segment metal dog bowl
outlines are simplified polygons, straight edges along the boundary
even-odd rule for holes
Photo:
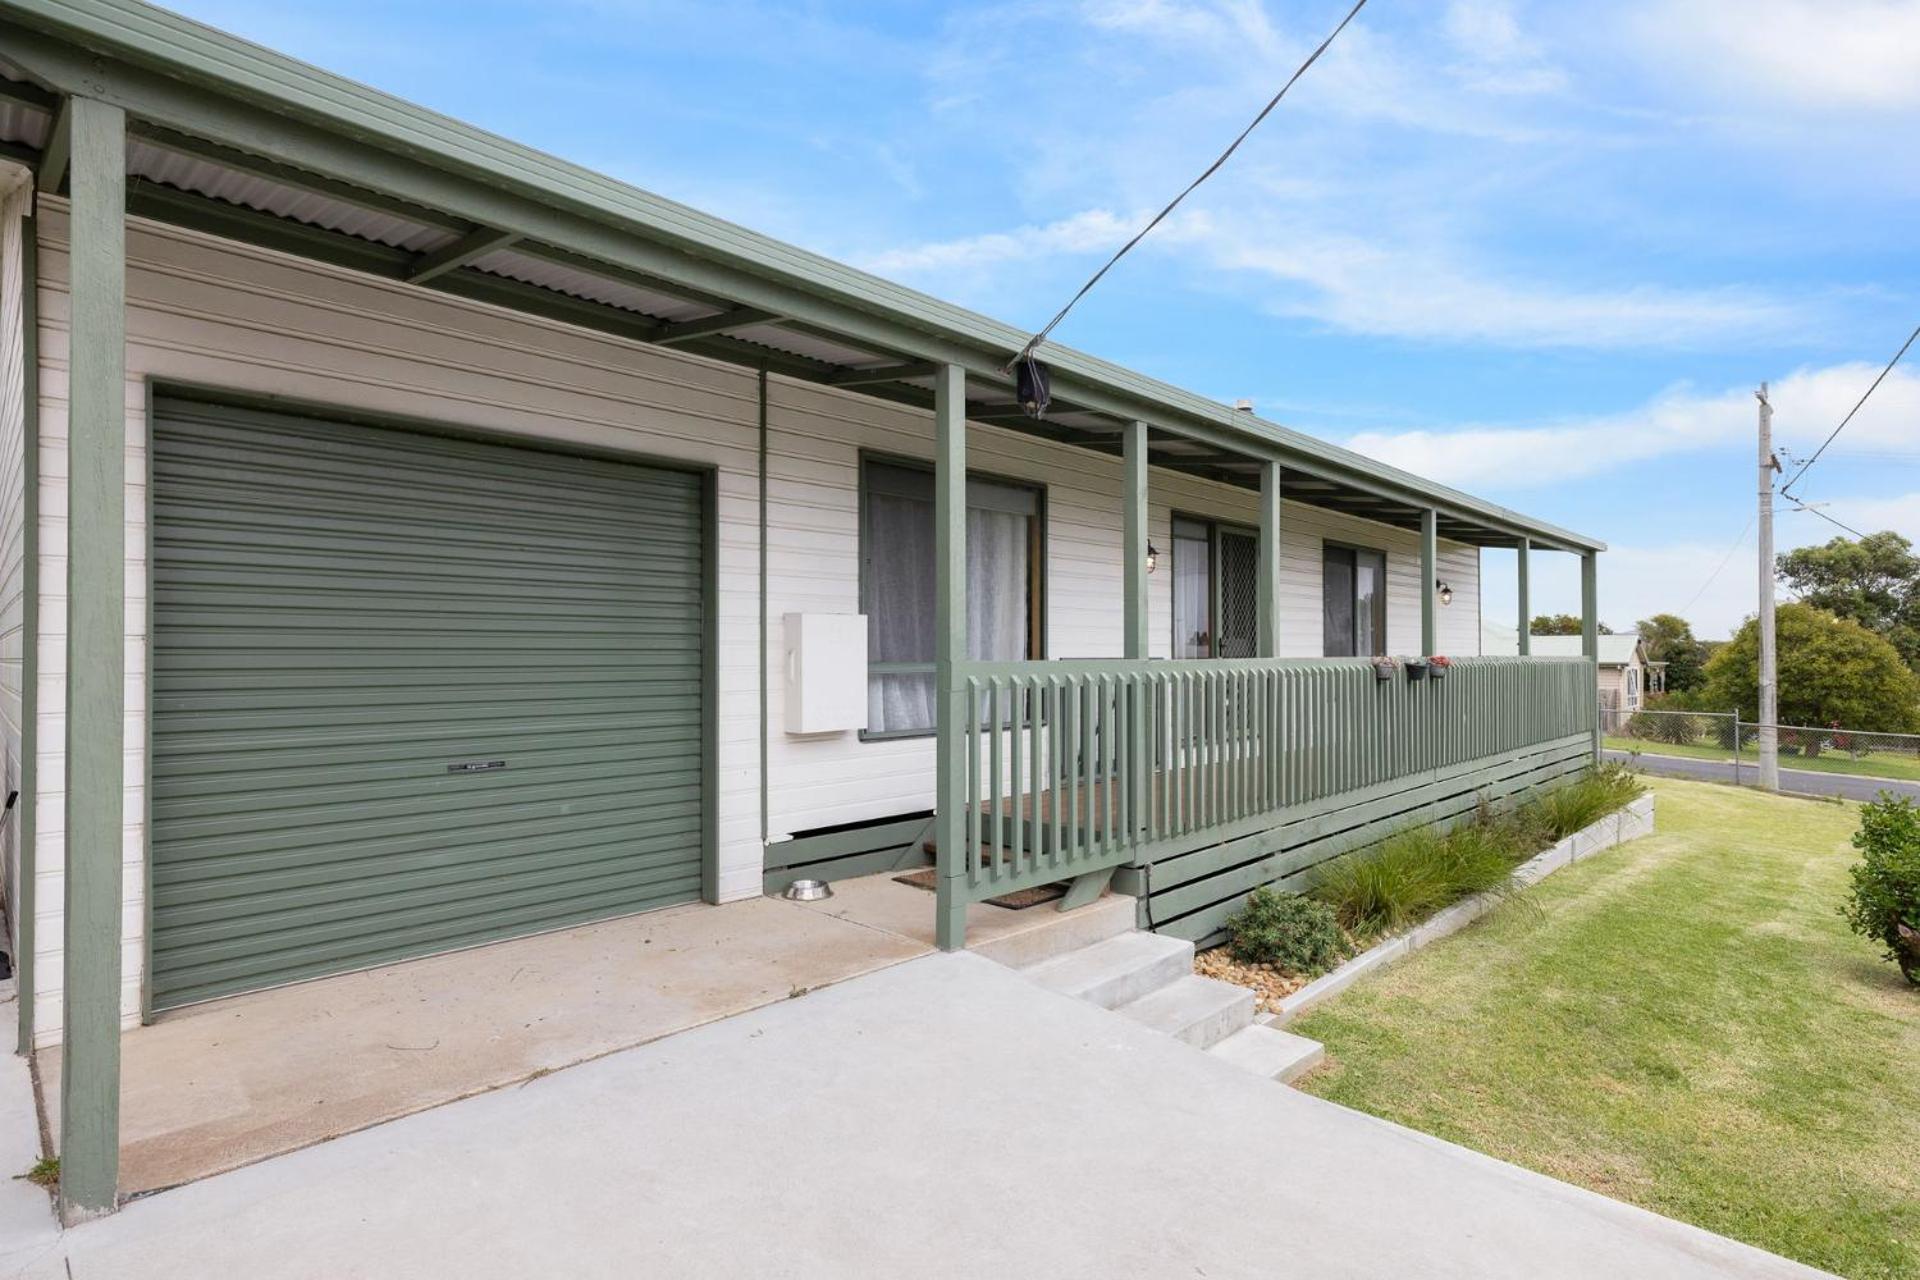
[[[816,879],[797,879],[788,885],[783,894],[786,899],[805,902],[817,901],[833,896],[833,891],[827,882]]]

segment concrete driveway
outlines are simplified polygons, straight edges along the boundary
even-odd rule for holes
[[[1870,802],[1883,791],[1920,800],[1920,783],[1858,775],[1783,768],[1779,771],[1783,790],[1805,795],[1830,796]],[[1665,755],[1644,751],[1635,756],[1621,751],[1607,750],[1602,753],[1608,760],[1629,763],[1646,772],[1667,776],[1726,783],[1735,781],[1731,762]],[[1757,784],[1757,768],[1749,761],[1743,761],[1739,773],[1739,783],[1750,786]]]
[[[116,1215],[11,1255],[17,1274],[49,1280],[416,1277],[994,1276],[1423,1277],[1790,1277],[1817,1272],[1266,1082],[1112,1014],[1053,994],[978,955],[933,955],[501,1091],[470,1098],[133,1203]]]

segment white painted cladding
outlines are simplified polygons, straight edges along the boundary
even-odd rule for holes
[[[19,787],[22,772],[25,593],[25,367],[23,217],[32,194],[25,170],[0,164],[0,774],[0,796]],[[9,954],[16,954],[20,936],[20,808],[18,804],[0,820],[0,892],[8,903],[7,923],[14,935],[7,940]]]
[[[932,453],[929,415],[825,388],[769,379],[768,594],[764,616],[759,603],[758,408],[754,375],[684,354],[597,335],[135,219],[128,238],[126,803],[123,1018],[138,1019],[145,949],[146,403],[149,379],[262,394],[602,448],[716,468],[718,499],[719,776],[716,797],[722,898],[758,894],[762,868],[759,653],[765,627],[769,830],[775,835],[932,807],[932,739],[862,743],[854,733],[802,739],[785,734],[781,628],[784,613],[858,611],[858,460],[863,450],[926,458]],[[40,226],[40,574],[36,1040],[59,1040],[61,1012],[68,301],[65,202],[43,198]],[[1119,461],[982,425],[968,433],[972,466],[1046,486],[1048,656],[1111,657],[1120,654],[1121,517]],[[1389,648],[1409,652],[1418,646],[1418,540],[1412,533],[1289,503],[1283,540],[1283,652],[1308,657],[1320,652],[1320,542],[1325,536],[1384,548],[1389,560]],[[1253,523],[1255,496],[1231,486],[1155,472],[1150,535],[1165,550],[1172,509]],[[1478,651],[1478,554],[1473,548],[1442,543],[1441,572],[1456,592],[1442,619],[1442,649]],[[1170,651],[1171,574],[1152,577],[1152,652]]]
[[[908,409],[803,383],[774,382],[769,397],[769,612],[856,612],[859,604],[858,463],[862,452],[931,459],[930,418]],[[1114,658],[1122,655],[1122,463],[1117,459],[977,424],[968,435],[970,469],[1045,486],[1046,654],[1055,658]],[[853,734],[811,739],[788,737],[780,720],[782,667],[776,661],[767,672],[775,693],[768,757],[770,833],[776,838],[830,825],[930,809],[934,792],[934,745],[931,738],[862,742]],[[1410,531],[1289,502],[1282,513],[1281,656],[1318,658],[1322,653],[1321,548],[1325,539],[1377,547],[1388,553],[1388,651],[1411,654],[1420,648],[1419,538]],[[1155,469],[1150,478],[1149,539],[1164,553],[1170,546],[1172,511],[1255,525],[1258,520],[1258,495],[1237,487]],[[1454,587],[1453,603],[1440,612],[1441,650],[1470,655],[1479,650],[1479,556],[1476,548],[1442,541],[1438,573]],[[1151,576],[1150,654],[1171,655],[1172,574],[1164,569]]]

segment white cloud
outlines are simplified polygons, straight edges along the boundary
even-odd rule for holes
[[[1909,109],[1920,107],[1920,4],[1912,0],[1658,0],[1640,5],[1630,24],[1649,57],[1680,67],[1690,79],[1742,100],[1777,103],[1784,99],[1801,106],[1822,109]]]
[[[1424,476],[1466,487],[1493,484],[1509,487],[1556,484],[1753,436],[1756,408],[1752,389],[1738,388],[1707,395],[1678,387],[1663,393],[1636,410],[1536,426],[1469,425],[1453,429],[1361,432],[1344,442],[1351,448]],[[1880,372],[1877,366],[1851,363],[1795,372],[1771,387],[1777,442],[1805,458],[1838,423]],[[1920,441],[1920,375],[1903,367],[1894,369],[1833,448],[1842,452]],[[1897,527],[1881,519],[1874,527]]]
[[[1211,286],[1246,296],[1270,314],[1303,318],[1349,333],[1440,342],[1595,349],[1696,347],[1722,341],[1763,339],[1787,333],[1801,317],[1788,305],[1747,289],[1682,290],[1648,285],[1601,289],[1514,278],[1474,265],[1466,252],[1444,244],[1399,243],[1317,228],[1313,221],[1274,209],[1183,210],[1156,229],[1140,252],[1178,255],[1204,268]],[[860,260],[869,270],[912,278],[928,287],[969,289],[978,273],[1003,265],[1068,255],[1106,255],[1144,225],[1148,215],[1095,208],[1047,224],[887,249]]]
[[[1424,340],[1599,349],[1689,346],[1778,335],[1794,323],[1794,308],[1745,288],[1686,290],[1646,284],[1594,289],[1577,283],[1525,277],[1478,263],[1475,254],[1452,243],[1318,231],[1309,224],[1242,209],[1212,218],[1195,215],[1183,227],[1166,229],[1165,240],[1197,250],[1214,269],[1280,287],[1262,299],[1274,313],[1312,319],[1344,332]]]
[[[1145,220],[1128,221],[1105,209],[1088,210],[1048,224],[900,247],[870,255],[859,263],[866,269],[885,274],[914,275],[929,273],[974,273],[986,268],[1058,255],[1113,251]]]
[[[1523,31],[1508,0],[1456,0],[1448,6],[1443,30],[1459,52],[1451,71],[1464,86],[1484,92],[1512,94],[1534,94],[1558,91],[1568,86],[1567,74],[1548,60],[1539,44]]]
[[[1600,619],[1619,632],[1656,613],[1673,611],[1687,618],[1701,638],[1726,638],[1756,607],[1757,569],[1755,541],[1750,531],[1736,543],[1683,542],[1663,546],[1613,545],[1599,559]],[[1530,558],[1529,601],[1533,614],[1580,611],[1579,560],[1569,555],[1538,553]],[[1511,627],[1518,603],[1512,554],[1490,551],[1483,554],[1482,607],[1484,616]]]

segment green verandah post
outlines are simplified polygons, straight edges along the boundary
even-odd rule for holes
[[[123,825],[125,497],[125,118],[120,107],[74,97],[69,110],[71,338],[68,444],[68,511],[63,1025],[60,1208],[67,1225],[110,1212],[117,1206]]]
[[[1589,678],[1588,693],[1593,726],[1592,737],[1592,751],[1594,764],[1600,763],[1602,748],[1602,729],[1598,708],[1598,687],[1597,683],[1598,653],[1597,553],[1588,551],[1582,554],[1581,567],[1582,601],[1582,652],[1589,664]]]
[[[1282,515],[1282,468],[1277,461],[1265,460],[1261,469],[1258,593],[1258,654],[1264,658],[1278,658],[1280,650],[1280,590]]]
[[[966,698],[955,666],[967,657],[966,375],[961,365],[945,364],[935,374],[935,620],[937,901],[936,942],[943,951],[965,948],[967,897],[961,878],[965,875],[967,820],[976,798],[967,795],[962,747]]]
[[[1148,620],[1150,613],[1146,567],[1148,541],[1149,443],[1147,423],[1133,419],[1124,428],[1123,556],[1124,622],[1123,656],[1128,660],[1144,662],[1149,655]],[[1152,762],[1149,744],[1149,685],[1135,681],[1130,688],[1129,723],[1133,749],[1127,753],[1131,766],[1128,790],[1131,798],[1129,821],[1136,836],[1144,832],[1150,823]]]
[[[1437,512],[1430,507],[1421,511],[1420,544],[1422,581],[1421,600],[1421,656],[1432,656],[1438,649],[1436,604],[1438,574],[1437,557]]]
[[[1519,539],[1516,554],[1518,623],[1517,652],[1520,656],[1530,656],[1530,560],[1531,540],[1523,536]]]

